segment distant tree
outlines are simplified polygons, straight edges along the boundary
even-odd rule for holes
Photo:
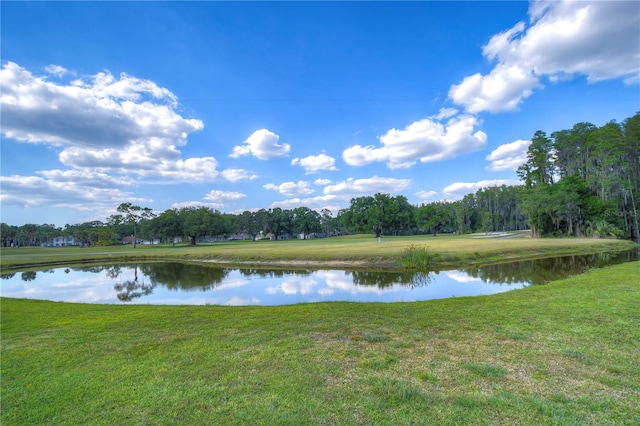
[[[148,222],[149,226],[148,232],[153,235],[163,239],[168,242],[170,241],[174,241],[174,238],[181,235],[181,230],[180,223],[177,211],[173,209],[168,209]]]
[[[331,211],[325,208],[320,211],[321,219],[321,223],[324,233],[328,236],[330,233],[330,229],[333,223],[333,219]]]
[[[299,207],[293,210],[294,215],[293,220],[293,224],[295,231],[301,233],[304,239],[310,234],[316,232],[321,232],[322,228],[320,215],[317,211],[309,209],[308,207]]]
[[[275,239],[284,234],[294,234],[294,212],[291,210],[283,209],[276,207],[267,212],[262,210],[256,213],[264,217],[265,229],[268,229],[273,235]]]
[[[152,219],[155,215],[150,208],[146,207],[141,207],[137,205],[133,205],[130,201],[119,205],[117,211],[122,214],[122,220],[131,224],[133,224],[133,248],[136,248],[137,242],[137,235],[139,222],[142,220]]]
[[[248,211],[244,211],[239,217],[239,230],[244,233],[248,234],[252,240],[255,240],[256,236],[262,229],[257,216],[255,212]]]
[[[190,238],[190,245],[196,245],[198,238],[208,235],[213,217],[213,212],[209,209],[205,207],[185,207],[179,210],[178,214],[180,221],[181,228],[184,234]]]
[[[433,234],[434,236],[443,231],[442,230],[447,224],[449,217],[449,209],[446,203],[442,202],[433,202],[419,207],[416,211],[416,222],[419,227]]]
[[[230,230],[230,224],[228,218],[218,211],[210,209],[206,207],[186,207],[178,210],[178,215],[183,234],[189,237],[191,245],[196,245],[197,239],[206,236],[216,236],[223,235]]]
[[[2,247],[10,247],[16,245],[16,241],[15,241],[17,234],[18,227],[16,226],[9,225],[5,223],[0,223],[0,236],[2,240]]]

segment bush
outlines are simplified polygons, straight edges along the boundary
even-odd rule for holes
[[[413,269],[431,269],[434,259],[436,255],[430,252],[427,247],[413,244],[401,252],[401,263],[403,267]]]

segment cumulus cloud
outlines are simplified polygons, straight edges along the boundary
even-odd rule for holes
[[[529,23],[519,22],[514,27],[492,37],[483,48],[483,56],[497,64],[488,75],[476,74],[464,78],[461,83],[450,87],[449,96],[456,104],[464,106],[469,113],[478,113],[484,111],[495,112],[513,110],[537,88],[542,87],[541,79],[546,76],[551,82],[584,74],[590,82],[619,78],[630,84],[640,82],[640,6],[637,2],[617,1],[536,1],[532,3],[529,12]]]
[[[290,145],[285,143],[281,144],[279,142],[280,136],[266,129],[260,129],[251,134],[242,144],[234,147],[230,157],[235,158],[247,155],[252,155],[261,160],[268,160],[277,157],[283,157],[288,155],[290,151]]]
[[[216,190],[214,189],[207,193],[202,199],[206,201],[189,201],[173,203],[172,205],[172,209],[195,208],[205,207],[214,210],[221,210],[225,207],[225,203],[231,201],[236,201],[247,197],[247,195],[239,192]]]
[[[322,153],[316,156],[312,155],[304,158],[295,158],[291,161],[291,165],[299,165],[305,169],[305,174],[314,174],[319,172],[323,170],[334,171],[338,170],[335,164],[335,159],[329,156],[324,153]]]
[[[172,146],[184,145],[188,134],[204,127],[200,120],[183,118],[175,112],[176,98],[171,92],[147,80],[141,80],[123,73],[119,79],[108,73],[101,73],[86,80],[77,80],[69,85],[51,83],[12,62],[7,62],[0,72],[3,83],[3,92],[1,97],[2,115],[2,132],[6,137],[23,142],[48,144],[62,146],[101,148],[117,148],[155,138],[155,143],[170,138]],[[152,99],[139,102],[143,96]]]
[[[451,199],[458,199],[467,194],[474,193],[481,189],[490,187],[506,185],[507,186],[519,185],[521,183],[517,180],[507,179],[495,179],[493,180],[483,180],[476,182],[457,182],[447,186],[441,191],[446,198]]]
[[[128,185],[129,181],[114,179],[102,174],[82,173],[77,171],[67,172],[57,170],[42,173],[44,177],[15,175],[11,176],[0,176],[0,185],[2,189],[0,200],[3,205],[10,205],[25,208],[42,206],[61,207],[85,211],[97,209],[107,210],[125,200],[137,203],[151,202],[152,200],[132,196],[131,192],[125,192],[114,185]]]
[[[321,186],[325,186],[331,183],[331,180],[327,179],[325,179],[319,178],[321,179],[316,179],[313,183],[316,185]]]
[[[435,116],[411,123],[403,129],[391,129],[378,138],[382,146],[364,146],[357,145],[349,147],[343,152],[343,158],[346,163],[353,166],[361,166],[374,162],[387,161],[387,166],[392,169],[408,168],[414,165],[419,161],[424,163],[446,160],[484,148],[488,136],[482,131],[473,131],[480,123],[477,117],[469,115],[455,115],[457,111],[448,109]],[[439,122],[437,117],[445,117],[450,119],[445,123]]]
[[[203,199],[213,201],[235,201],[247,197],[247,195],[239,192],[215,190],[212,190],[204,196]]]
[[[464,78],[461,84],[452,86],[449,93],[454,102],[464,105],[469,113],[478,113],[486,110],[492,112],[515,110],[522,101],[533,93],[533,89],[540,86],[538,78],[534,76],[531,70],[527,70],[518,65],[499,64],[488,75],[484,76],[478,73]]]
[[[106,174],[84,170],[62,170],[57,169],[53,170],[35,172],[38,174],[51,181],[65,184],[70,183],[82,183],[82,186],[96,188],[103,188],[126,187],[134,184],[133,180],[128,177],[118,176],[111,176]]]
[[[68,73],[69,71],[65,68],[59,65],[56,65],[52,64],[45,67],[45,71],[50,74],[54,75],[58,77],[62,77]]]
[[[246,170],[242,169],[237,169],[226,169],[221,172],[223,178],[231,182],[236,182],[242,180],[253,180],[259,177],[258,175]]]
[[[491,163],[487,166],[487,170],[494,171],[515,170],[527,160],[527,151],[531,141],[529,140],[517,140],[513,142],[501,145],[489,154],[485,159]]]
[[[179,210],[183,208],[196,208],[205,207],[214,210],[219,210],[223,208],[225,204],[219,203],[215,203],[195,201],[188,201],[184,202],[179,202],[173,203],[171,208],[174,209]]]
[[[344,196],[348,199],[359,196],[372,195],[376,193],[399,193],[409,188],[413,182],[409,179],[402,179],[374,176],[370,178],[364,178],[358,179],[350,178],[344,181],[331,185],[326,186],[323,191],[324,195]]]
[[[137,78],[123,73],[116,77],[107,71],[81,78],[66,84],[51,83],[44,77],[39,77],[15,63],[7,62],[0,71],[0,79],[3,83],[0,105],[2,109],[0,120],[3,136],[20,142],[44,144],[58,148],[60,163],[75,169],[87,168],[106,173],[134,174],[139,178],[159,178],[174,181],[207,181],[217,177],[217,161],[212,157],[182,159],[179,147],[186,145],[188,135],[203,128],[202,120],[183,118],[176,110],[178,106],[177,97],[170,91],[151,81]],[[69,72],[61,66],[48,66],[46,71],[59,77]]]
[[[301,206],[309,207],[318,211],[326,208],[335,214],[349,202],[351,198],[362,196],[372,195],[379,192],[383,193],[398,194],[403,192],[411,186],[412,182],[410,179],[402,179],[374,176],[369,178],[364,178],[358,179],[352,178],[323,187],[322,195],[311,197],[302,198],[298,196],[284,200],[274,202],[270,207],[279,207],[285,209],[290,209]],[[275,185],[271,189],[277,189]]]
[[[316,191],[310,187],[310,183],[307,181],[299,181],[297,182],[285,182],[279,185],[272,184],[270,183],[263,186],[266,190],[273,190],[278,192],[283,195],[288,196],[294,196],[307,195]]]
[[[424,200],[431,199],[437,195],[438,193],[435,191],[426,191],[422,190],[415,193],[415,194],[420,200]]]

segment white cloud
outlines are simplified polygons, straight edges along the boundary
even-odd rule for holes
[[[378,148],[372,145],[365,146],[357,145],[349,147],[343,151],[343,160],[348,164],[354,166],[363,166],[375,162],[385,161],[389,155],[386,148]]]
[[[179,210],[183,208],[189,208],[193,207],[197,208],[204,207],[209,208],[215,210],[219,210],[223,208],[225,204],[217,203],[209,203],[197,201],[187,201],[185,202],[179,202],[173,203],[171,208],[174,209]]]
[[[512,47],[494,50],[494,54],[502,61],[526,61],[537,74],[555,76],[566,74],[577,74],[586,75],[590,82],[615,78],[638,81],[640,70],[640,6],[637,2],[617,1],[594,1],[590,2],[574,1],[551,1],[533,5],[530,11],[530,15],[534,22],[525,35]]]
[[[258,178],[258,175],[243,169],[226,169],[221,172],[223,178],[231,182],[235,182],[246,179],[251,180]]]
[[[182,159],[178,147],[186,145],[188,134],[203,129],[202,120],[183,118],[177,111],[177,97],[167,89],[157,86],[154,82],[137,78],[123,73],[117,78],[108,72],[103,72],[76,80],[67,85],[52,83],[9,61],[0,71],[3,86],[0,98],[2,132],[5,137],[26,143],[40,143],[60,148],[59,159],[64,165],[77,169],[87,168],[98,171],[134,175],[140,178],[167,179],[173,181],[207,181],[217,177],[217,161],[212,157]],[[47,71],[63,75],[64,67],[50,66]]]
[[[346,196],[348,200],[353,197],[368,195],[372,195],[376,193],[399,193],[409,188],[412,182],[410,179],[399,179],[374,176],[370,178],[357,179],[351,178],[344,181],[331,185],[326,186],[323,191],[325,195]]]
[[[120,148],[154,139],[154,146],[161,141],[173,147],[185,144],[188,133],[202,129],[203,125],[200,120],[183,118],[175,112],[176,97],[171,92],[147,80],[142,80],[123,74],[117,80],[109,73],[99,73],[89,82],[79,80],[70,85],[55,84],[33,75],[27,70],[9,61],[0,71],[3,87],[0,99],[2,108],[2,132],[6,137],[24,142],[83,148]],[[137,103],[145,95],[150,95],[155,104],[148,100]]]
[[[351,198],[362,196],[374,195],[376,193],[381,193],[400,194],[410,187],[412,182],[410,179],[399,179],[374,176],[370,178],[355,179],[353,178],[324,187],[322,195],[305,198],[296,197],[272,203],[271,208],[278,207],[285,209],[291,209],[296,207],[303,206],[319,211],[326,208],[335,214],[349,202]],[[271,189],[277,188],[274,184]]]
[[[299,198],[297,197],[274,202],[268,207],[273,208],[278,207],[284,209],[293,209],[297,207],[307,207],[315,210],[319,212],[324,209],[328,209],[335,215],[340,209],[344,207],[344,202],[349,200],[345,200],[344,197],[339,197],[332,195],[321,195],[319,196],[304,198]]]
[[[134,184],[133,180],[127,177],[117,177],[108,175],[104,173],[100,173],[84,170],[60,170],[56,169],[54,170],[42,171],[36,172],[52,182],[73,183],[81,183],[82,186],[94,188],[108,188],[129,186]]]
[[[260,129],[251,134],[244,142],[244,145],[239,145],[234,147],[230,157],[235,158],[247,155],[252,155],[261,160],[266,160],[277,157],[287,156],[290,151],[290,144],[279,144],[279,135],[278,135],[266,129]]]
[[[318,172],[322,170],[334,171],[338,170],[335,164],[335,159],[323,153],[316,156],[310,156],[303,158],[295,158],[291,161],[291,165],[299,165],[305,169],[305,174],[313,174]]]
[[[331,180],[327,179],[325,179],[319,178],[321,179],[316,179],[313,183],[316,185],[321,186],[325,186],[331,183]]]
[[[438,194],[436,191],[426,191],[422,190],[415,193],[416,196],[421,200],[425,200],[430,199],[434,197]]]
[[[430,117],[429,118],[439,121],[441,121],[445,119],[450,118],[458,114],[458,110],[454,108],[441,108],[438,114]]]
[[[348,148],[343,153],[343,158],[348,165],[361,166],[374,162],[386,160],[389,168],[394,169],[411,167],[418,161],[425,163],[447,160],[461,155],[479,150],[485,146],[487,137],[483,131],[473,131],[480,123],[476,117],[469,115],[460,115],[450,119],[444,124],[429,118],[414,122],[400,130],[393,128],[383,135],[379,137],[382,147],[356,145]],[[441,110],[439,117],[451,117],[455,110]]]
[[[184,160],[181,159],[174,162],[168,161],[164,161],[156,164],[155,168],[149,163],[149,169],[143,170],[128,170],[145,178],[159,178],[161,183],[196,182],[204,182],[214,180],[218,175],[216,168],[218,164],[214,157],[197,157]]]
[[[304,207],[314,208],[314,206],[307,202],[311,199],[303,199],[295,197],[290,199],[273,202],[270,206],[270,208],[276,208],[278,207],[282,209],[293,209],[297,207],[306,206]]]
[[[52,64],[45,67],[45,71],[50,74],[54,75],[58,77],[62,77],[68,73],[68,70],[61,66]]]
[[[485,159],[491,163],[487,166],[488,170],[494,171],[515,170],[527,160],[527,151],[531,141],[529,140],[517,140],[513,142],[501,145],[489,154]]]
[[[457,182],[449,185],[442,190],[442,193],[449,199],[458,199],[467,194],[474,193],[481,189],[490,187],[506,185],[507,186],[518,185],[521,183],[517,180],[507,179],[495,179],[493,180],[483,180],[476,182]]]
[[[25,208],[42,206],[71,208],[85,211],[97,209],[107,210],[120,203],[124,200],[137,203],[144,203],[153,201],[145,198],[134,197],[129,193],[115,187],[117,185],[128,185],[129,181],[116,179],[100,174],[83,174],[77,171],[69,172],[55,170],[48,172],[40,172],[46,177],[30,176],[0,176],[0,185],[2,189],[0,196],[3,205],[11,205]]]
[[[517,109],[518,105],[536,89],[542,86],[540,80],[545,77],[552,81],[571,78],[577,75],[585,75],[590,82],[610,79],[621,78],[628,83],[639,83],[640,76],[640,7],[636,1],[539,1],[532,3],[529,11],[530,23],[520,22],[507,31],[497,34],[483,47],[483,55],[489,60],[498,62],[489,75],[476,74],[464,78],[461,83],[450,88],[449,97],[457,104],[465,106],[466,110],[472,113],[484,111],[497,112]]]
[[[204,196],[203,199],[213,201],[236,201],[243,198],[247,198],[247,195],[242,193],[230,191],[212,190]]]
[[[486,77],[478,73],[464,78],[461,84],[452,86],[449,95],[455,103],[465,105],[467,111],[474,114],[484,111],[497,112],[502,111],[515,110],[522,100],[533,94],[533,89],[539,87],[539,81],[530,70],[524,69],[518,65],[499,64]]]
[[[263,186],[266,190],[274,190],[285,196],[292,196],[307,195],[316,191],[312,189],[311,190],[309,181],[298,181],[297,183],[293,182],[285,182],[279,185],[272,184],[270,183]]]

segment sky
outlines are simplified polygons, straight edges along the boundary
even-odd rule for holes
[[[64,225],[107,219],[123,201],[151,208],[156,212],[187,206],[206,206],[229,214],[277,207],[339,210],[348,207],[352,198],[380,193],[405,196],[411,204],[456,200],[487,186],[519,184],[515,169],[525,161],[529,140],[538,129],[550,134],[584,121],[601,126],[612,120],[621,121],[640,111],[640,2],[588,1],[483,2],[5,2],[0,2],[0,217],[2,222],[18,226],[26,223]]]

